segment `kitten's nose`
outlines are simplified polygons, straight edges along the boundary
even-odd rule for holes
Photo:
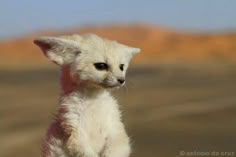
[[[117,79],[117,81],[121,84],[123,84],[125,81],[125,79]]]

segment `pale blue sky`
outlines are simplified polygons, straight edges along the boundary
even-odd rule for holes
[[[236,31],[236,0],[0,0],[0,38],[15,36],[18,36],[27,33],[41,30],[54,29],[65,29],[67,28],[95,24],[104,25],[112,23],[141,23],[145,22],[157,25],[166,26],[177,29],[184,29],[196,31],[210,31],[221,30],[219,31],[229,30]]]

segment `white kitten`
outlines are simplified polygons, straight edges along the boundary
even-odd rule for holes
[[[41,37],[34,40],[34,43],[39,46],[47,57],[52,61],[61,66],[62,74],[61,82],[62,86],[62,94],[58,111],[55,121],[51,125],[48,131],[46,140],[43,146],[43,156],[46,157],[128,157],[130,153],[130,148],[129,139],[127,135],[123,124],[121,121],[121,115],[116,100],[110,94],[108,89],[119,87],[124,85],[125,81],[125,74],[130,60],[134,54],[139,52],[140,49],[131,47],[99,37],[93,34],[88,34],[84,35],[79,35],[55,37]]]

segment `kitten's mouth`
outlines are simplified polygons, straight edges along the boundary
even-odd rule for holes
[[[106,81],[101,82],[87,81],[86,83],[91,86],[98,88],[111,89],[117,89],[123,86],[124,86],[125,83],[122,84],[118,83],[112,83],[104,82]]]
[[[122,86],[117,84],[113,85],[105,84],[100,84],[100,86],[102,86],[104,88],[109,88],[107,89],[111,88],[110,89],[114,88],[118,88]]]
[[[111,89],[114,88],[119,88],[123,86],[122,84],[112,84],[100,83],[99,85],[103,88]]]

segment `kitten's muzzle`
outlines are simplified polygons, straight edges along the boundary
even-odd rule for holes
[[[108,88],[120,87],[124,85],[125,83],[125,78],[123,77],[119,77],[117,78],[113,77],[109,77],[105,79],[101,84],[103,87]]]

